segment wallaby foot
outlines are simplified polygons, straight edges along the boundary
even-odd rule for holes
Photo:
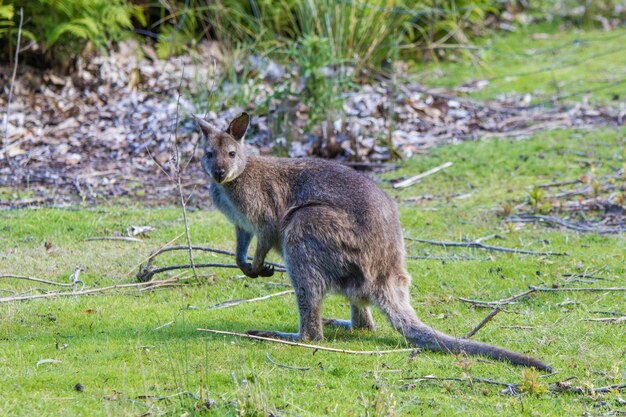
[[[290,333],[273,331],[253,330],[248,330],[246,333],[250,335],[258,336],[262,337],[282,339],[292,341],[301,341],[300,333]]]
[[[373,331],[375,330],[375,324],[369,307],[362,307],[351,305],[351,321],[332,318],[323,318],[322,321],[323,325],[346,328],[347,330],[362,329]]]
[[[339,327],[343,328],[347,330],[351,330],[352,329],[352,325],[351,321],[347,320],[332,318],[322,318],[322,324],[325,326],[335,327]]]
[[[275,271],[274,267],[270,265],[266,264],[262,265],[263,266],[256,271],[250,263],[238,263],[239,267],[245,275],[251,278],[264,277],[269,277],[273,275]]]

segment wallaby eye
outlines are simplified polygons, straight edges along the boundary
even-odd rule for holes
[[[209,159],[213,158],[213,152],[209,151],[206,152],[206,157]]]
[[[236,152],[234,151],[230,151],[229,153],[229,157],[231,158],[235,158],[236,154]]]

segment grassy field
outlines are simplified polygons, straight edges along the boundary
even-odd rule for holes
[[[415,69],[414,77],[427,84],[437,86],[455,87],[466,83],[481,80],[489,82],[484,87],[470,92],[471,97],[482,99],[492,99],[503,95],[529,96],[530,104],[541,105],[548,104],[556,97],[570,102],[584,99],[596,104],[617,104],[626,97],[626,56],[625,49],[626,29],[622,28],[608,32],[572,30],[563,31],[553,24],[521,28],[513,34],[499,32],[479,43],[476,50],[467,53],[462,62],[426,65]]]
[[[121,288],[103,294],[0,303],[0,415],[63,415],[116,416],[120,415],[309,416],[395,416],[422,415],[473,416],[620,415],[626,413],[624,390],[596,393],[593,388],[626,384],[626,324],[587,320],[626,314],[625,292],[539,292],[510,304],[472,338],[539,357],[554,368],[555,374],[534,374],[509,364],[428,352],[375,355],[348,355],[199,332],[198,328],[243,332],[249,329],[297,330],[297,314],[292,294],[224,308],[215,305],[228,300],[254,298],[288,290],[288,277],[277,273],[271,278],[247,279],[233,269],[201,269],[199,286],[188,271],[160,275],[155,278],[179,277],[182,285],[145,291]],[[489,140],[441,147],[401,163],[401,169],[378,177],[382,187],[398,200],[405,237],[449,241],[473,240],[497,234],[485,244],[543,252],[567,252],[567,256],[537,256],[459,248],[444,248],[407,240],[408,255],[431,258],[406,260],[412,278],[412,304],[425,322],[453,335],[463,336],[491,311],[458,299],[498,300],[526,290],[529,285],[571,287],[626,287],[626,235],[584,234],[532,224],[513,224],[504,220],[505,213],[528,209],[533,198],[539,211],[561,187],[545,189],[544,194],[533,191],[536,185],[580,178],[602,178],[626,167],[626,129],[552,131],[521,140]],[[9,210],[0,212],[0,273],[37,277],[67,283],[77,265],[85,269],[80,276],[88,288],[134,283],[136,272],[152,251],[168,243],[185,243],[181,210],[175,207],[146,208],[139,204],[114,204],[68,209]],[[385,350],[411,347],[376,311],[377,332],[326,329],[325,347],[359,350]],[[207,209],[188,212],[192,243],[228,250],[235,248],[232,228],[221,214]],[[1,278],[0,297],[69,290],[27,280]],[[391,188],[390,180],[419,173],[448,161],[454,165],[401,192]],[[88,237],[124,235],[130,225],[155,228],[142,242],[84,241]],[[333,295],[325,301],[324,316],[348,318],[349,308],[347,301]],[[155,267],[188,262],[185,253],[167,253],[156,259]],[[480,383],[478,378],[520,385],[520,392],[514,396],[503,386]],[[585,393],[555,392],[554,383],[567,380]],[[225,256],[197,253],[196,262],[233,262]],[[499,74],[515,64],[505,59],[491,67]],[[530,47],[557,45],[565,36]],[[626,179],[622,176],[609,180],[620,186]],[[420,380],[426,376],[461,380]],[[547,80],[539,80],[534,88],[546,87]],[[604,56],[607,68],[616,56]]]
[[[484,378],[517,384],[529,378],[520,368],[501,363],[422,352],[411,358],[406,352],[374,356],[353,356],[200,333],[198,327],[241,332],[251,328],[293,331],[297,329],[297,315],[292,294],[228,308],[208,308],[225,300],[257,297],[285,290],[286,276],[255,280],[243,278],[232,270],[202,270],[200,284],[151,291],[6,303],[0,305],[0,393],[0,415],[89,415],[196,414],[209,415],[473,415],[597,415],[609,410],[626,411],[618,393],[581,395],[540,392],[512,396],[501,393],[502,387],[476,383],[446,381],[414,382],[417,377]],[[401,171],[388,174],[391,178],[416,173],[449,160],[453,167],[399,193],[385,188],[401,201],[409,197],[423,197],[400,205],[405,236],[439,240],[461,240],[499,234],[503,239],[485,242],[507,247],[541,251],[568,252],[569,257],[534,256],[463,249],[445,249],[418,243],[408,243],[409,255],[451,257],[447,260],[409,260],[413,305],[425,322],[459,337],[475,326],[490,310],[459,302],[458,297],[483,300],[502,299],[533,285],[617,287],[626,285],[626,239],[622,236],[602,236],[547,229],[532,224],[515,231],[501,221],[501,204],[523,202],[534,185],[588,174],[603,175],[624,166],[624,129],[587,132],[554,132],[518,142],[486,141],[439,148],[430,155],[408,161]],[[184,242],[181,214],[177,208],[155,209],[115,206],[72,210],[21,210],[0,212],[0,272],[34,276],[65,282],[78,264],[87,270],[80,275],[88,287],[134,282],[134,273],[152,250],[170,241]],[[572,384],[589,387],[626,383],[624,351],[625,325],[584,320],[606,316],[598,312],[626,312],[623,292],[538,293],[508,307],[473,338],[535,355],[554,366],[556,374],[538,377],[539,388],[573,377]],[[378,332],[327,330],[324,346],[360,350],[405,348],[408,344],[377,314]],[[213,211],[190,212],[192,242],[228,250],[234,246],[231,228],[221,215]],[[149,225],[157,229],[141,242],[83,241],[89,237],[122,234],[129,225]],[[332,296],[324,305],[325,316],[347,317],[349,308],[345,300]],[[21,292],[33,287],[54,289],[34,282],[2,279],[2,288]],[[157,266],[186,262],[185,254],[157,257]],[[563,276],[579,272],[603,278],[584,284]],[[198,259],[206,262],[225,261],[224,257],[198,254]],[[309,369],[287,370],[269,362],[266,354],[276,363]],[[200,397],[216,402],[208,409],[200,403]]]

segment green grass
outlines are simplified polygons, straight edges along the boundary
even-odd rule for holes
[[[471,98],[492,99],[505,94],[532,95],[531,104],[548,104],[553,97],[562,96],[569,101],[579,101],[587,95],[592,103],[603,104],[616,104],[626,98],[626,56],[625,49],[626,29],[621,28],[606,32],[589,30],[585,31],[570,30],[564,31],[554,25],[545,24],[522,27],[515,33],[498,32],[478,44],[479,49],[470,57],[468,52],[461,63],[448,63],[427,66],[416,76],[427,85],[455,87],[471,80],[488,80],[489,84],[483,89],[470,93]]]
[[[428,375],[459,378],[473,377],[513,383],[529,379],[520,367],[423,351],[411,359],[405,352],[378,356],[351,356],[197,332],[199,327],[242,332],[249,329],[297,330],[297,315],[293,296],[275,297],[259,302],[218,309],[207,308],[229,299],[251,298],[282,291],[288,278],[277,273],[273,278],[246,279],[233,269],[201,270],[201,285],[190,284],[147,292],[59,298],[0,304],[0,415],[143,415],[350,416],[423,415],[474,416],[615,415],[626,412],[623,393],[588,395],[546,393],[509,396],[499,386],[440,381],[416,382],[412,379]],[[398,200],[405,236],[437,240],[474,239],[498,233],[502,237],[485,243],[528,250],[567,252],[567,257],[527,256],[470,249],[448,249],[407,241],[408,255],[452,257],[456,260],[406,260],[412,278],[412,303],[421,319],[439,329],[461,337],[490,311],[461,302],[458,297],[485,300],[497,300],[525,290],[528,285],[626,287],[626,237],[578,233],[528,224],[516,230],[502,221],[503,206],[523,203],[535,185],[587,176],[600,177],[626,168],[626,129],[557,130],[524,140],[489,140],[445,146],[403,162],[400,170],[382,175],[381,186]],[[134,282],[134,275],[151,251],[171,241],[185,242],[181,211],[175,207],[149,208],[127,201],[105,202],[94,208],[0,211],[0,274],[19,274],[66,282],[77,265],[86,269],[80,275],[88,288]],[[625,325],[585,321],[606,315],[597,312],[626,313],[624,292],[539,293],[507,307],[472,338],[540,357],[558,372],[538,378],[542,387],[570,378],[573,385],[592,387],[626,383]],[[619,47],[621,31],[609,33],[558,33],[548,41],[531,41],[525,32],[494,39],[494,50],[511,50],[511,54],[487,55],[480,78],[542,68],[554,59],[575,59]],[[404,348],[409,346],[376,311],[377,332],[326,329],[325,347],[363,350]],[[188,212],[193,243],[233,250],[233,229],[221,214],[207,209]],[[558,73],[565,92],[595,85],[590,80],[623,71],[623,54],[611,54]],[[538,89],[551,94],[549,76],[493,82],[474,97],[490,98],[502,91],[532,92]],[[607,38],[605,42],[578,43],[541,62],[517,56],[525,50],[558,46],[579,38]],[[86,237],[122,235],[131,224],[156,228],[143,242],[83,241]],[[401,191],[393,190],[387,180],[414,175],[450,160],[453,166]],[[29,281],[1,278],[0,298],[37,288],[33,293],[58,289]],[[469,77],[470,65],[444,65],[447,77],[428,80],[432,84],[456,85]],[[324,316],[349,317],[347,301],[333,295],[325,301]],[[159,256],[156,266],[187,262],[183,252]],[[563,274],[585,273],[606,279],[592,282],[567,282]],[[32,198],[28,192],[2,189],[0,199]],[[197,262],[231,262],[222,256],[197,253]],[[592,101],[609,102],[608,90],[594,92]],[[266,354],[276,363],[310,369],[306,371],[283,369],[267,361]],[[215,401],[209,409],[198,402],[199,397]],[[457,260],[467,255],[479,260]]]
[[[412,383],[411,378],[428,375],[463,378],[467,375],[514,383],[522,381],[521,367],[422,351],[413,360],[404,353],[375,356],[350,356],[196,332],[198,327],[242,332],[251,328],[296,331],[297,315],[292,295],[227,308],[207,310],[209,306],[225,300],[256,297],[284,290],[275,284],[288,281],[283,275],[264,279],[243,279],[233,270],[203,270],[200,284],[141,293],[42,300],[0,304],[0,415],[161,415],[312,415],[573,415],[625,408],[617,403],[618,393],[592,396],[543,393],[513,397],[500,393],[501,387],[451,382]],[[470,255],[487,260],[454,261],[408,260],[408,267],[413,278],[412,299],[419,316],[434,327],[455,335],[463,335],[489,312],[458,301],[458,297],[487,300],[503,298],[535,285],[564,284],[564,273],[584,272],[609,279],[592,283],[569,283],[575,286],[626,286],[626,237],[587,235],[529,225],[512,233],[499,219],[500,203],[525,201],[530,186],[558,179],[570,179],[592,171],[598,176],[624,167],[625,130],[604,130],[591,132],[559,131],[513,142],[503,140],[469,143],[435,149],[432,155],[411,159],[389,177],[411,175],[449,160],[455,165],[400,193],[384,187],[398,199],[429,194],[432,199],[399,205],[406,236],[443,240],[457,240],[499,233],[504,239],[487,243],[510,247],[569,252],[568,257],[536,257],[462,249],[446,249],[415,243],[408,244],[408,254],[439,256]],[[112,206],[87,210],[17,210],[0,212],[0,271],[66,281],[77,264],[87,268],[81,276],[88,287],[130,281],[150,251],[178,237],[179,244],[184,241],[180,210]],[[543,385],[573,377],[573,384],[599,386],[626,383],[623,341],[626,336],[625,325],[583,321],[601,311],[625,312],[624,293],[541,293],[508,307],[473,338],[541,357],[559,373],[539,379]],[[408,344],[376,313],[378,332],[326,330],[325,346],[361,350],[405,348]],[[231,227],[221,215],[213,211],[189,212],[193,243],[227,249],[235,247]],[[142,243],[83,241],[85,237],[123,234],[128,225],[151,225],[157,229]],[[325,316],[348,317],[349,306],[341,297],[330,296],[323,307]],[[31,282],[3,279],[0,288],[21,291],[46,287]],[[159,257],[157,265],[186,262],[185,254]],[[182,392],[215,400],[210,410]],[[307,371],[283,369],[266,361],[265,354],[279,364],[311,368]],[[198,261],[229,261],[215,255],[197,254]],[[501,326],[531,326],[525,331]],[[47,240],[53,244],[49,251],[43,246]],[[37,362],[51,358],[59,363]],[[580,160],[594,161],[591,168]],[[85,391],[74,390],[79,382]]]

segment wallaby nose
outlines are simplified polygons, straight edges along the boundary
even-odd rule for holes
[[[221,183],[225,176],[225,170],[220,168],[221,169],[215,169],[213,172],[213,176],[215,180],[219,183],[220,181]]]

